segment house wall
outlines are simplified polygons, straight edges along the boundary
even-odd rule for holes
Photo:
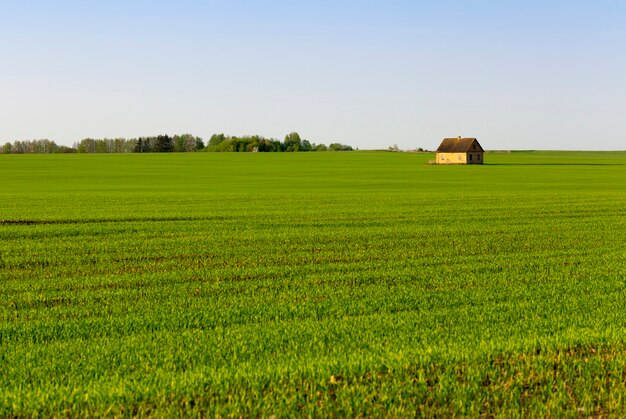
[[[466,163],[469,164],[483,164],[483,157],[484,157],[482,152],[473,152],[468,154]],[[472,156],[470,160],[470,155]]]
[[[436,164],[466,164],[467,160],[467,153],[436,153]]]
[[[483,164],[483,153],[477,152],[472,153],[436,153],[436,164]],[[471,154],[472,158],[470,161],[469,156]],[[477,157],[480,156],[480,158]]]

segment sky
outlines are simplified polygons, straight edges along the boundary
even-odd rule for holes
[[[603,150],[626,149],[626,1],[620,0],[411,0],[204,0],[132,0],[84,1],[0,0],[0,143],[45,138],[67,146],[84,138],[107,138],[190,133],[208,139],[212,134],[255,135],[281,139],[292,130],[314,143],[339,142],[363,149],[378,149],[396,145],[402,149],[435,149],[444,137],[477,137],[485,149],[568,149]]]

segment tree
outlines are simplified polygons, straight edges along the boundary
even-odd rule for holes
[[[6,142],[2,148],[2,153],[5,154],[11,154],[12,150],[12,146],[11,143],[7,142],[7,144]]]
[[[78,146],[78,152],[81,153],[95,153],[96,151],[96,140],[90,138],[86,138],[82,140],[81,140]]]
[[[167,135],[160,135],[156,137],[156,143],[155,141],[154,151],[159,152],[171,152],[173,147],[172,144],[172,138]]]
[[[112,152],[115,153],[123,153],[124,149],[124,145],[126,141],[126,140],[122,138],[117,138],[113,140],[113,145]]]
[[[74,147],[61,146],[63,145],[59,146],[57,146],[55,153],[65,153],[63,154],[76,153],[77,151],[78,150]]]
[[[183,136],[179,135],[174,135],[172,138],[172,151],[177,152],[181,152],[186,151],[185,148],[185,142]]]
[[[305,152],[314,150],[311,144],[308,140],[302,140],[301,143],[300,147],[300,151],[304,151]]]
[[[156,137],[141,137],[137,139],[137,142],[135,146],[135,152],[151,152],[155,151],[156,141]]]
[[[222,133],[220,134],[213,134],[210,138],[207,147],[214,147],[226,140],[226,136]]]
[[[130,153],[135,152],[135,151],[138,141],[137,139],[135,139],[125,140],[123,152],[128,153]]]
[[[107,153],[109,148],[107,142],[107,140],[97,139],[99,140],[95,140],[96,146],[96,153]]]
[[[143,138],[138,138],[134,148],[133,151],[133,152],[138,153],[144,152],[144,143]]]
[[[342,144],[340,143],[333,143],[329,145],[328,149],[331,151],[351,151],[353,150],[351,146]]]
[[[235,136],[227,136],[223,134],[212,134],[205,151],[214,152],[284,152],[327,151],[327,150],[338,151],[349,151],[354,149],[351,146],[338,143],[334,143],[329,147],[323,144],[314,144],[307,140],[301,138],[297,132],[292,132],[287,134],[282,142],[276,139],[271,138],[267,139],[262,136],[256,135],[239,137]]]
[[[281,142],[275,139],[269,139],[261,138],[263,139],[259,140],[257,152],[276,152],[280,151],[281,147]]]
[[[195,150],[198,151],[204,149],[205,146],[204,143],[203,139],[199,137],[196,137],[195,140]]]
[[[301,147],[301,143],[302,141],[298,133],[296,132],[291,132],[285,136],[284,142],[284,150],[287,151],[299,151]]]

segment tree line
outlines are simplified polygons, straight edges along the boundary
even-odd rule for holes
[[[286,135],[282,142],[276,139],[255,135],[239,137],[235,136],[226,136],[223,134],[216,134],[212,135],[207,144],[206,151],[225,152],[299,152],[322,151],[353,151],[351,146],[338,143],[332,143],[329,145],[312,143],[306,139],[302,139],[296,131]]]
[[[211,152],[300,152],[323,151],[350,151],[354,149],[350,146],[339,143],[323,144],[316,144],[300,137],[298,133],[294,132],[286,135],[282,142],[276,139],[255,135],[238,137],[221,134],[215,134],[211,136],[205,147],[204,139],[188,134],[177,135],[171,136],[167,135],[133,138],[98,139],[86,138],[70,147],[58,145],[53,141],[45,139],[39,140],[7,142],[0,151],[4,154],[37,154],[60,153],[137,153],[160,152],[196,152],[200,151]]]
[[[53,141],[46,139],[40,139],[36,140],[16,141],[12,143],[8,142],[4,144],[0,150],[1,154],[41,154],[64,153],[71,153],[76,152],[75,148],[59,145],[58,145]]]
[[[190,134],[183,134],[181,135],[175,135],[171,137],[167,135],[162,135],[129,139],[122,138],[110,139],[97,139],[87,138],[74,145],[78,153],[133,153],[156,152],[192,152],[204,149],[204,142],[200,137],[196,137]]]

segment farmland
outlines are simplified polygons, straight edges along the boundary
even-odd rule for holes
[[[624,415],[626,408],[626,152],[523,152],[486,154],[484,166],[429,166],[432,154],[357,152],[345,153],[78,155],[0,155],[0,415],[278,415],[509,415]]]

